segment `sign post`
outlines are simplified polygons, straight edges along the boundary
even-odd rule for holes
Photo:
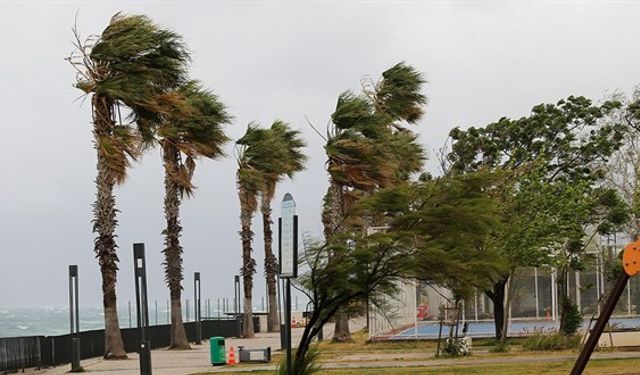
[[[71,345],[71,372],[82,372],[84,371],[80,364],[80,347],[79,324],[79,295],[78,291],[79,287],[78,274],[78,265],[69,265],[69,303],[70,323]]]
[[[291,279],[298,277],[298,218],[295,212],[295,202],[291,194],[287,193],[284,197],[281,206],[281,216],[278,221],[279,247],[279,277],[285,280],[284,311],[285,329],[283,333],[286,349],[286,374],[291,375],[292,371],[291,367],[292,363],[291,346]]]
[[[152,375],[150,347],[150,335],[147,290],[145,251],[144,243],[133,243],[134,257],[134,269],[137,313],[137,324],[140,334],[140,342],[138,350],[140,361],[140,375]]]

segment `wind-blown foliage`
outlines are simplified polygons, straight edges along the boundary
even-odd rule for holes
[[[383,72],[380,81],[365,86],[361,95],[357,95],[349,91],[343,92],[338,98],[335,110],[331,117],[332,124],[328,132],[327,142],[325,146],[330,185],[324,199],[324,211],[322,217],[326,241],[330,241],[332,236],[345,230],[345,226],[361,221],[362,228],[373,225],[376,218],[370,217],[350,217],[347,223],[344,218],[345,213],[360,199],[380,189],[396,186],[407,182],[411,175],[420,171],[423,163],[424,151],[418,142],[415,134],[403,126],[402,121],[411,124],[416,123],[422,116],[426,98],[420,91],[425,81],[420,73],[402,62]],[[334,340],[345,341],[350,339],[347,315],[341,313],[336,320]]]
[[[91,97],[93,113],[93,132],[97,156],[96,201],[93,207],[93,232],[97,234],[94,245],[94,249],[100,265],[102,277],[103,305],[105,312],[105,358],[122,358],[126,356],[119,329],[115,289],[118,260],[114,233],[117,226],[115,200],[113,190],[115,183],[123,183],[126,177],[127,168],[138,158],[143,143],[152,141],[155,128],[166,111],[159,98],[185,82],[189,54],[180,36],[153,23],[149,18],[139,15],[126,15],[119,13],[112,17],[108,26],[100,35],[90,37],[85,41],[81,41],[78,32],[74,29],[76,49],[68,59],[76,71],[76,87]]]
[[[237,182],[241,207],[241,234],[243,249],[243,268],[245,307],[244,318],[245,322],[243,336],[253,336],[253,331],[251,303],[252,289],[256,263],[252,256],[252,242],[251,219],[258,207],[258,196],[262,195],[263,217],[266,233],[265,249],[268,253],[265,262],[266,269],[270,274],[275,275],[276,263],[272,253],[266,248],[271,246],[270,240],[271,232],[270,203],[274,196],[276,184],[285,176],[291,177],[303,168],[306,158],[300,150],[306,145],[296,130],[292,130],[284,121],[276,120],[269,129],[260,128],[254,123],[249,124],[246,133],[236,142],[239,147]]]
[[[612,204],[603,205],[598,197],[605,192],[598,187],[604,175],[604,165],[615,150],[619,148],[627,128],[624,123],[608,120],[609,114],[621,107],[621,102],[608,101],[596,106],[587,98],[571,96],[554,104],[541,104],[534,107],[530,115],[519,119],[504,118],[483,128],[453,129],[450,134],[453,140],[452,151],[448,156],[453,174],[482,170],[500,171],[502,177],[492,189],[495,199],[500,203],[502,224],[490,241],[486,244],[502,254],[510,263],[509,271],[486,293],[493,301],[497,338],[506,338],[507,314],[511,291],[505,289],[516,268],[523,266],[555,265],[559,268],[558,279],[562,312],[566,305],[566,273],[578,266],[577,260],[583,256],[587,243],[583,242],[592,226],[600,233],[608,224],[602,221],[615,220],[617,226],[622,215],[608,215],[603,210],[621,211]]]
[[[487,192],[493,179],[485,174],[472,174],[464,176],[448,177],[436,180],[427,180],[377,191],[357,202],[346,214],[359,217],[384,215],[388,224],[388,231],[369,234],[351,227],[333,235],[331,241],[323,242],[308,241],[303,258],[310,271],[298,278],[302,288],[308,295],[313,308],[296,353],[293,367],[302,366],[306,352],[312,340],[320,331],[323,325],[349,304],[363,303],[367,300],[376,305],[381,297],[396,294],[399,280],[418,278],[451,288],[460,296],[465,296],[476,287],[481,288],[500,276],[505,266],[491,250],[482,247],[497,222],[495,215],[496,208]],[[354,240],[355,246],[347,245],[347,240]]]
[[[166,282],[170,292],[171,304],[171,331],[170,348],[185,349],[189,347],[183,324],[181,302],[183,273],[182,260],[183,249],[180,243],[181,227],[179,217],[181,201],[185,194],[190,197],[195,192],[192,179],[198,157],[203,156],[211,160],[224,155],[222,147],[228,140],[221,125],[229,122],[230,118],[225,107],[213,93],[204,89],[195,81],[189,81],[174,91],[163,95],[159,101],[165,105],[167,112],[155,133],[162,148],[165,172],[165,194],[164,207],[167,226],[162,232],[165,237],[164,262]]]
[[[267,328],[269,332],[278,331],[280,326],[277,308],[277,296],[276,277],[278,269],[277,261],[272,248],[273,240],[272,221],[271,216],[272,212],[271,205],[274,196],[277,183],[285,177],[292,178],[298,172],[304,169],[304,165],[307,159],[302,150],[306,145],[298,130],[293,130],[290,125],[280,120],[276,120],[268,130],[270,136],[279,144],[276,148],[280,152],[276,155],[279,159],[273,159],[268,170],[263,170],[264,186],[260,193],[261,201],[261,211],[263,219],[263,234],[265,254],[264,261],[264,270],[267,287]]]

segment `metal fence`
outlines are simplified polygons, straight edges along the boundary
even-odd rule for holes
[[[454,299],[449,291],[438,286],[417,282],[404,282],[399,285],[399,293],[387,299],[386,304],[380,309],[370,305],[369,334],[370,339],[409,339],[438,337],[439,319],[443,307],[452,308]],[[549,267],[519,269],[511,280],[514,292],[508,313],[511,323],[509,333],[516,336],[537,329],[553,329],[558,327],[559,313],[557,271]],[[568,297],[575,303],[585,319],[585,329],[591,317],[597,317],[600,309],[599,300],[612,288],[603,268],[602,263],[599,259],[594,266],[587,270],[570,272],[567,283]],[[491,337],[495,332],[493,324],[493,303],[483,292],[477,291],[467,300],[462,302],[459,320],[461,325],[466,322],[471,323],[470,332],[479,336]],[[640,279],[630,279],[613,313],[615,325],[625,328],[640,328]]]
[[[57,336],[41,336],[0,338],[0,371],[19,370],[32,367],[41,368],[69,363],[71,359],[71,335],[61,335]],[[206,339],[213,336],[232,337],[241,337],[241,319],[207,319],[202,321],[202,338]],[[99,357],[104,354],[104,330],[80,331],[81,359]],[[168,347],[170,343],[170,325],[150,326],[151,349]],[[135,352],[138,347],[139,332],[137,328],[120,329],[126,352]],[[189,322],[184,324],[188,340],[192,342],[196,340],[196,322]],[[259,331],[259,319],[254,317],[254,325]]]

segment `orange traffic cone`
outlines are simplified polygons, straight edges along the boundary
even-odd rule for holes
[[[233,346],[231,346],[230,349],[230,351],[228,355],[228,359],[227,364],[230,365],[236,365],[237,363],[235,359],[235,355]]]
[[[546,320],[551,320],[550,312],[550,308],[547,307],[546,310]]]

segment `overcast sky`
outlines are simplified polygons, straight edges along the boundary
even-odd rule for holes
[[[92,145],[90,106],[77,100],[81,93],[73,87],[74,73],[64,58],[70,54],[74,17],[83,36],[101,32],[115,12],[142,13],[183,35],[193,52],[192,75],[217,93],[235,117],[227,132],[235,140],[243,133],[249,120],[268,125],[277,117],[286,120],[305,134],[310,158],[307,170],[278,187],[274,213],[277,218],[283,193],[291,192],[296,200],[302,232],[321,235],[320,204],[327,185],[323,140],[306,124],[305,115],[323,131],[340,92],[349,89],[358,90],[361,79],[368,74],[374,78],[391,65],[404,60],[422,72],[429,82],[423,90],[429,99],[426,115],[417,127],[422,142],[429,151],[439,148],[452,127],[482,126],[503,116],[525,116],[532,106],[544,102],[554,102],[569,95],[583,95],[599,101],[609,90],[629,91],[640,79],[640,6],[638,2],[388,2],[50,2],[0,2],[0,128],[0,306],[66,305],[67,301],[67,264],[79,264],[82,305],[99,306],[101,299],[99,268],[93,254],[90,207],[94,199],[95,155]],[[240,268],[239,211],[232,144],[227,145],[228,158],[198,163],[195,179],[198,189],[195,197],[184,202],[182,212],[186,297],[191,298],[193,271],[202,271],[204,298],[231,297],[232,277]],[[163,216],[163,169],[156,151],[148,153],[130,172],[126,184],[116,189],[119,225],[117,232],[121,262],[117,290],[120,305],[133,297],[132,243],[146,242],[150,301],[167,299],[161,263]],[[260,267],[256,276],[256,302],[263,296],[261,220],[255,217],[255,256]],[[433,156],[427,166],[435,171]]]

